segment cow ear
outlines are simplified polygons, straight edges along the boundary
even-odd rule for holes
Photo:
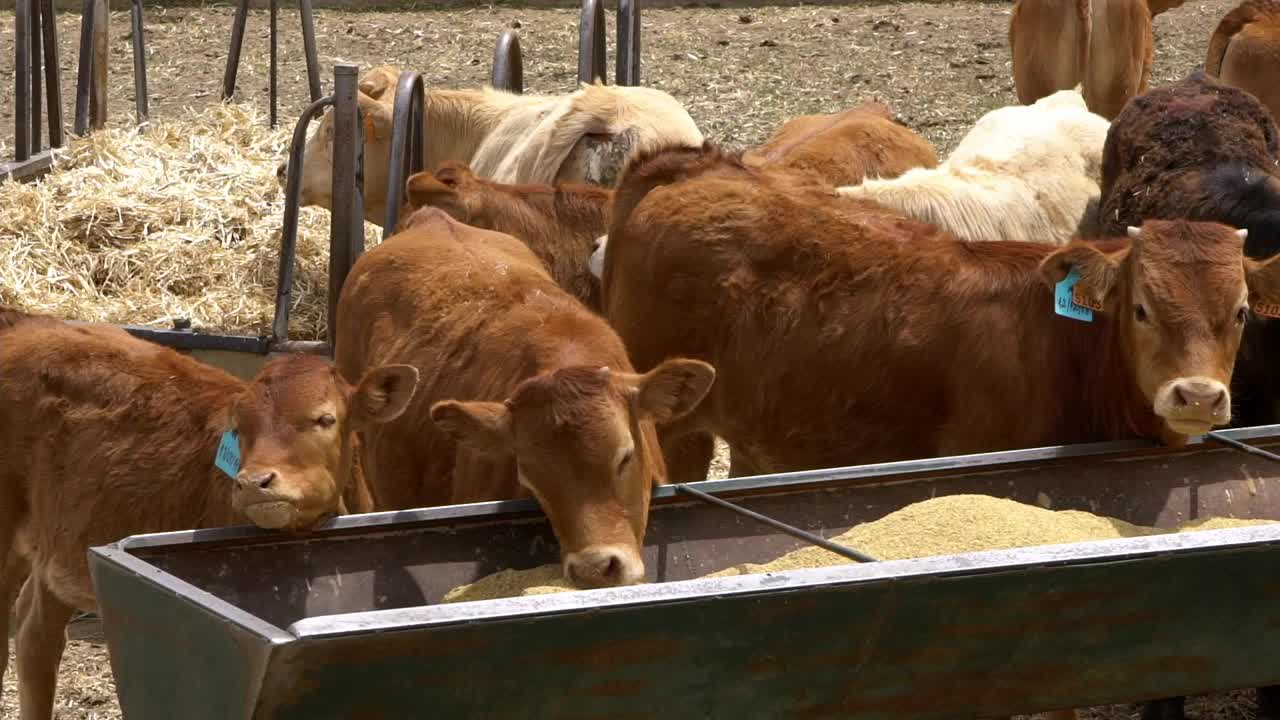
[[[691,412],[705,397],[714,381],[715,371],[711,364],[691,359],[670,359],[641,376],[637,382],[638,408],[641,415],[661,424],[675,420]]]
[[[1258,315],[1271,318],[1280,318],[1280,254],[1263,261],[1257,261],[1246,258],[1246,278],[1249,294],[1249,302],[1254,312]]]
[[[381,99],[389,90],[395,88],[399,80],[400,72],[391,66],[380,66],[371,70],[359,83],[359,92],[375,100]]]
[[[358,92],[357,96],[359,109],[362,117],[363,129],[366,142],[372,142],[389,140],[391,136],[392,118],[392,108],[390,104],[381,102]]]
[[[1064,246],[1046,257],[1041,263],[1039,269],[1043,280],[1051,287],[1064,280],[1073,269],[1078,271],[1080,278],[1073,288],[1073,294],[1077,303],[1095,310],[1104,311],[1113,297],[1112,292],[1117,285],[1122,265],[1128,254],[1128,248],[1109,253],[1105,253],[1090,245],[1081,243]]]
[[[397,364],[380,366],[366,373],[353,392],[352,417],[357,427],[367,424],[390,422],[400,416],[406,409],[416,390],[419,378],[419,371],[414,366]]]
[[[439,198],[454,193],[453,189],[439,181],[432,172],[420,172],[411,176],[407,182],[406,190],[411,207],[418,208],[438,204]]]
[[[514,443],[511,413],[506,404],[493,402],[461,402],[452,400],[436,402],[431,409],[431,419],[443,430],[457,442],[479,452],[492,453],[505,453],[510,451]]]

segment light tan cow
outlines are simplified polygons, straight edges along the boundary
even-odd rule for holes
[[[1205,63],[1206,73],[1219,79],[1222,83],[1243,89],[1257,97],[1276,119],[1280,120],[1280,0],[1246,0],[1222,18],[1211,37]]]

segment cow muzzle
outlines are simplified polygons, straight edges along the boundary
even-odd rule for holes
[[[644,565],[636,548],[622,545],[589,546],[582,550],[567,554],[564,559],[563,567],[566,578],[580,587],[593,588],[629,585],[641,582],[644,577]]]
[[[1163,418],[1173,431],[1185,435],[1196,435],[1206,433],[1213,427],[1229,423],[1231,415],[1230,392],[1223,382],[1207,377],[1183,377],[1166,383],[1157,391],[1154,407],[1156,414]]]
[[[234,506],[257,526],[268,529],[278,529],[294,526],[298,519],[298,510],[293,502],[281,496],[277,491],[279,476],[274,470],[257,468],[251,469],[245,468],[237,475],[234,502]]]

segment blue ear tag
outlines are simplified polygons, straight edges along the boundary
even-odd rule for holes
[[[1093,318],[1093,311],[1076,303],[1073,294],[1073,288],[1081,278],[1078,268],[1073,267],[1064,279],[1055,284],[1055,294],[1054,309],[1056,314],[1062,316],[1086,322],[1091,322]]]
[[[240,451],[237,434],[233,431],[229,430],[223,433],[216,455],[215,466],[221,470],[231,478],[235,480],[240,468]]]

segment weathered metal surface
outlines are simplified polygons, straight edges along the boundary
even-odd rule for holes
[[[54,13],[53,0],[40,0],[40,12],[42,16],[42,25],[45,65],[49,142],[51,148],[61,148],[64,143],[64,134],[61,89],[61,66],[59,60],[59,48],[56,17]]]
[[[506,30],[500,35],[495,47],[491,76],[491,86],[495,88],[518,94],[523,93],[523,66],[522,53],[518,35],[514,30]]]
[[[31,19],[34,0],[17,0],[14,13],[15,31],[15,63],[14,78],[15,86],[14,115],[15,121],[14,144],[14,162],[21,163],[27,161],[32,154],[31,119],[34,104],[30,94],[31,51],[32,47]]]
[[[605,35],[604,8],[601,0],[582,0],[580,15],[579,39],[578,80],[583,83],[605,82],[606,73],[605,62]]]
[[[358,66],[350,63],[341,63],[334,66],[334,129],[328,301],[326,337],[332,347],[337,337],[337,307],[343,285],[352,265],[363,251],[364,243],[363,162],[363,127],[356,97],[358,90]]]
[[[640,11],[639,0],[618,0],[616,75],[616,84],[622,86],[638,86],[640,82]]]
[[[83,136],[88,132],[90,116],[90,76],[91,72],[94,25],[94,7],[97,0],[84,0],[81,12],[81,25],[79,43],[78,66],[76,85],[73,132],[77,135]]]
[[[145,27],[142,0],[133,0],[130,11],[131,17],[132,41],[136,121],[140,127],[149,121],[149,94],[147,80],[145,38]]]
[[[105,128],[108,114],[109,47],[110,21],[106,0],[94,0],[93,7],[92,59],[90,71],[90,86],[89,101],[90,125],[93,130]]]
[[[406,179],[425,168],[426,152],[424,131],[425,109],[425,85],[417,72],[403,71],[399,77],[393,103],[392,137],[388,167],[387,187],[385,192],[386,206],[383,221],[382,238],[386,239],[394,233],[402,205],[406,199]]]

